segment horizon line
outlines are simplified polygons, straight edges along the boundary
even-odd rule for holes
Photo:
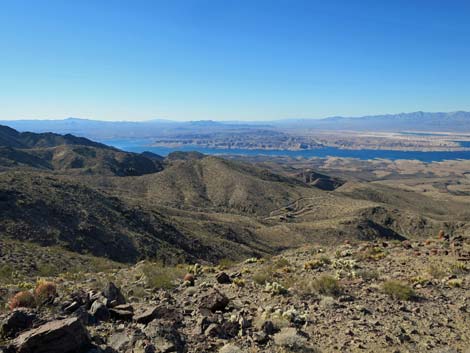
[[[189,120],[175,120],[162,118],[158,118],[143,120],[106,120],[91,118],[70,117],[60,118],[30,118],[8,119],[0,119],[1,122],[10,121],[51,121],[58,121],[75,120],[84,121],[118,123],[143,123],[156,122],[181,123],[209,122],[226,123],[272,123],[293,120],[291,121],[308,120],[323,120],[336,118],[349,119],[356,119],[372,117],[383,117],[401,115],[421,113],[428,114],[445,114],[466,113],[470,113],[470,111],[462,110],[457,110],[445,112],[443,111],[427,111],[417,110],[419,111],[392,113],[368,114],[369,115],[354,116],[334,115],[323,117],[313,118],[315,117],[295,118],[296,117],[266,120],[221,120],[211,119]]]

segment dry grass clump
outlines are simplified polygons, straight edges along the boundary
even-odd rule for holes
[[[170,289],[176,286],[177,280],[182,278],[186,272],[185,269],[181,268],[177,266],[165,266],[161,261],[156,263],[147,263],[142,266],[142,271],[145,276],[147,286],[156,289]]]
[[[290,264],[288,260],[284,258],[279,258],[274,262],[273,267],[275,269],[279,269],[284,268],[290,266]]]
[[[338,280],[331,276],[327,275],[324,275],[312,281],[312,287],[318,294],[326,296],[331,296],[335,297],[341,295],[342,291],[341,287]]]
[[[427,271],[429,275],[433,278],[437,279],[441,279],[445,277],[447,274],[446,270],[443,267],[436,264],[432,264],[428,267]]]
[[[253,274],[252,278],[254,282],[260,285],[264,285],[273,281],[275,277],[279,277],[279,273],[288,273],[290,264],[288,260],[284,258],[279,258],[273,263],[269,263],[262,266],[257,270]]]
[[[273,338],[274,342],[277,346],[281,347],[283,352],[293,352],[316,353],[319,351],[311,347],[306,337],[298,333],[296,328],[290,327],[286,327],[279,332],[275,334]]]
[[[455,275],[459,275],[468,273],[469,271],[469,270],[468,266],[464,263],[456,261],[450,264],[450,272]]]
[[[16,308],[34,308],[36,305],[36,301],[34,295],[29,291],[22,291],[17,293],[10,299],[10,300],[8,304],[10,309],[10,310],[14,310]]]
[[[384,293],[395,299],[408,301],[417,299],[417,295],[413,289],[409,286],[399,281],[391,280],[386,282],[382,285],[382,289]]]
[[[376,270],[359,269],[356,271],[356,275],[361,278],[365,281],[368,282],[378,280],[380,276],[379,272]]]
[[[359,261],[378,261],[384,258],[388,255],[388,252],[382,248],[377,246],[375,246],[369,248],[362,252],[357,254],[356,256]]]
[[[219,261],[218,266],[220,270],[225,270],[230,268],[234,266],[235,265],[235,261],[232,260],[227,258],[224,258]]]
[[[13,280],[14,276],[14,270],[12,266],[8,264],[3,264],[1,265],[0,266],[0,283],[9,283]]]

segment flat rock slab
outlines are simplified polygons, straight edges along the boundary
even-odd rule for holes
[[[18,336],[13,342],[13,346],[17,353],[81,353],[86,351],[91,345],[90,337],[86,329],[77,318],[68,318],[70,319],[58,320],[49,322],[35,329],[26,332]]]

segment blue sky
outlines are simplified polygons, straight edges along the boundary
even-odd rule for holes
[[[321,1],[279,0],[148,0],[78,0],[0,0],[0,119],[81,117],[105,120],[142,120],[160,118],[179,120],[267,120],[287,118],[313,118],[337,115],[354,116],[380,113],[470,110],[470,0],[398,0],[388,1],[366,0]]]

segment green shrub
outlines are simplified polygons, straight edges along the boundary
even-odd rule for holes
[[[409,300],[416,300],[417,296],[414,290],[408,285],[398,281],[391,280],[386,282],[382,285],[382,289],[384,293],[395,299],[411,301]]]

